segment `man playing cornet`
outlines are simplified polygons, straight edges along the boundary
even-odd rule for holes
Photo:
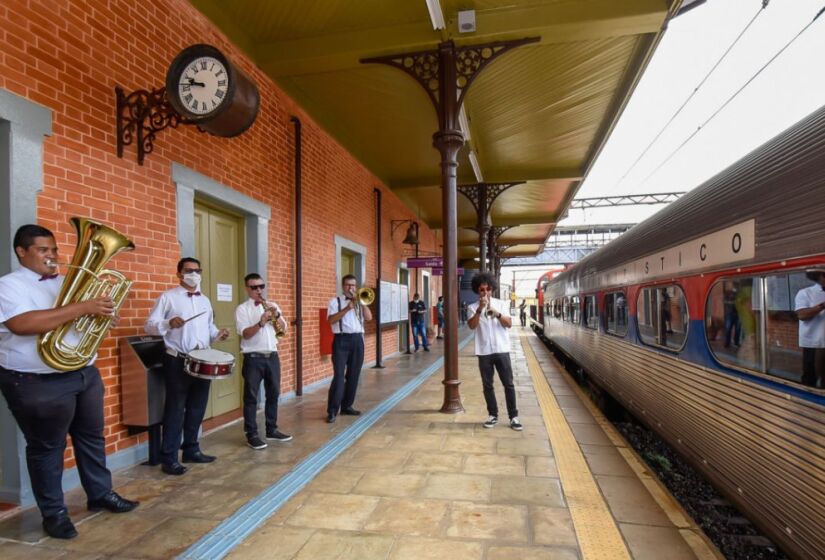
[[[495,369],[504,387],[507,409],[511,428],[517,431],[523,430],[518,415],[511,362],[509,354],[510,348],[509,336],[507,330],[513,325],[506,302],[492,297],[496,286],[495,278],[488,273],[479,273],[473,277],[471,285],[474,292],[479,295],[479,301],[468,306],[471,316],[468,321],[468,326],[475,331],[475,350],[478,360],[483,387],[483,391],[489,416],[482,426],[492,429],[498,422],[498,408],[493,383]]]
[[[362,305],[358,298],[357,289],[357,279],[352,275],[347,275],[342,278],[343,295],[331,299],[328,305],[328,320],[334,334],[332,361],[334,373],[328,394],[327,423],[334,423],[338,414],[358,416],[361,412],[353,408],[361,369],[364,358],[364,322],[373,320],[369,306]]]
[[[44,363],[38,352],[38,336],[86,315],[113,316],[116,309],[111,298],[105,296],[53,308],[64,279],[57,274],[57,246],[52,232],[38,225],[25,225],[18,229],[12,244],[21,267],[0,279],[0,388],[26,440],[26,459],[34,497],[43,517],[43,526],[47,534],[55,538],[70,539],[78,534],[70,519],[63,499],[62,480],[67,433],[71,435],[80,479],[88,499],[88,510],[104,509],[117,513],[133,510],[139,502],[126,500],[112,490],[112,475],[106,466],[103,406],[104,387],[98,369],[91,363],[74,371],[58,371]]]
[[[245,287],[249,298],[237,307],[235,314],[237,332],[241,337],[240,345],[243,356],[242,374],[244,381],[243,398],[244,430],[248,447],[258,450],[265,448],[268,444],[259,437],[256,417],[258,404],[258,392],[263,381],[265,391],[265,408],[266,440],[285,442],[292,440],[292,436],[280,432],[277,427],[277,411],[280,388],[280,362],[277,350],[278,342],[278,333],[286,333],[287,323],[276,303],[264,299],[265,282],[258,273],[250,273],[245,278]]]

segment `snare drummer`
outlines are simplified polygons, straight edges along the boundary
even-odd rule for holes
[[[178,448],[183,448],[182,459],[184,463],[210,463],[216,458],[201,452],[198,441],[199,431],[205,412],[209,395],[210,381],[188,375],[184,370],[185,355],[193,350],[208,348],[213,341],[226,339],[229,333],[226,329],[218,329],[215,325],[211,302],[200,291],[202,269],[199,260],[192,258],[183,258],[178,262],[177,271],[179,286],[164,292],[156,302],[145,324],[145,331],[150,334],[163,336],[166,349],[164,357],[164,370],[166,382],[166,400],[164,413],[161,452],[162,471],[168,474],[181,475],[188,469],[178,462]],[[184,441],[181,447],[181,433]]]
[[[268,444],[259,437],[257,422],[258,392],[263,381],[265,393],[265,410],[266,440],[285,442],[292,440],[292,436],[280,432],[277,428],[277,410],[280,387],[280,362],[277,350],[278,343],[273,321],[278,321],[283,332],[287,331],[287,324],[278,305],[274,301],[264,299],[265,282],[258,273],[250,273],[245,278],[245,287],[249,298],[237,307],[235,314],[237,332],[241,337],[240,347],[243,354],[243,364],[242,373],[244,381],[243,398],[244,430],[248,447],[258,450],[265,448]]]

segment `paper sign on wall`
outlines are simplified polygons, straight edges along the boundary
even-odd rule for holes
[[[232,284],[222,284],[218,283],[217,286],[217,301],[228,302],[233,301],[233,288]]]

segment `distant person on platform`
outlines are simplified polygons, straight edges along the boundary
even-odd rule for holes
[[[373,319],[371,311],[368,306],[361,304],[357,296],[357,277],[347,274],[342,279],[343,295],[332,298],[329,302],[327,311],[328,321],[334,334],[332,361],[334,372],[328,395],[327,422],[332,424],[336,421],[338,414],[357,416],[362,413],[353,407],[364,357],[364,323]]]
[[[443,330],[445,318],[444,315],[444,300],[443,296],[439,296],[438,301],[436,306],[437,314],[437,339],[443,339]]]
[[[803,353],[803,370],[802,383],[808,386],[822,388],[825,381],[825,271],[820,270],[806,271],[806,277],[811,280],[814,284],[797,292],[795,299],[795,310],[799,323],[799,345]]]
[[[523,327],[527,326],[526,325],[526,300],[523,299],[521,304],[519,306],[519,313],[521,325]]]
[[[421,344],[426,352],[429,352],[429,346],[426,333],[426,324],[425,320],[426,314],[426,305],[420,298],[419,293],[414,293],[413,300],[409,304],[409,312],[412,328],[415,351],[417,352],[419,348],[419,335],[421,339]]]
[[[508,310],[509,306],[506,302],[492,297],[496,284],[494,277],[487,273],[479,273],[472,278],[472,291],[480,296],[478,302],[469,305],[469,309],[472,314],[468,321],[468,326],[475,331],[475,352],[477,356],[483,385],[483,390],[489,416],[482,426],[492,429],[498,422],[499,413],[493,383],[495,369],[504,388],[510,427],[517,431],[524,429],[518,417],[516,394],[510,357],[510,342],[507,329],[511,328],[512,323]]]
[[[93,358],[87,365],[71,371],[59,371],[43,362],[38,351],[38,336],[83,316],[116,316],[111,297],[103,296],[55,307],[55,303],[65,278],[57,273],[58,249],[52,231],[37,225],[24,225],[17,230],[12,244],[21,268],[0,278],[0,389],[26,441],[26,461],[33,494],[43,519],[42,524],[46,533],[53,538],[70,539],[78,535],[66,508],[62,486],[67,435],[71,435],[79,478],[87,497],[87,508],[92,511],[104,509],[116,513],[128,512],[137,507],[138,502],[124,499],[112,490],[112,476],[106,465],[104,430],[104,385]]]

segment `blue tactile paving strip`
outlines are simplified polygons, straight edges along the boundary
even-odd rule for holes
[[[255,497],[199,540],[177,558],[181,559],[216,560],[223,558],[236,547],[249,535],[275,513],[294,495],[307,485],[323,469],[358,439],[384,415],[416,389],[443,365],[443,357],[432,364],[375,408],[367,412],[355,422],[297,465],[277,482]],[[474,338],[471,335],[459,343],[459,351]]]

